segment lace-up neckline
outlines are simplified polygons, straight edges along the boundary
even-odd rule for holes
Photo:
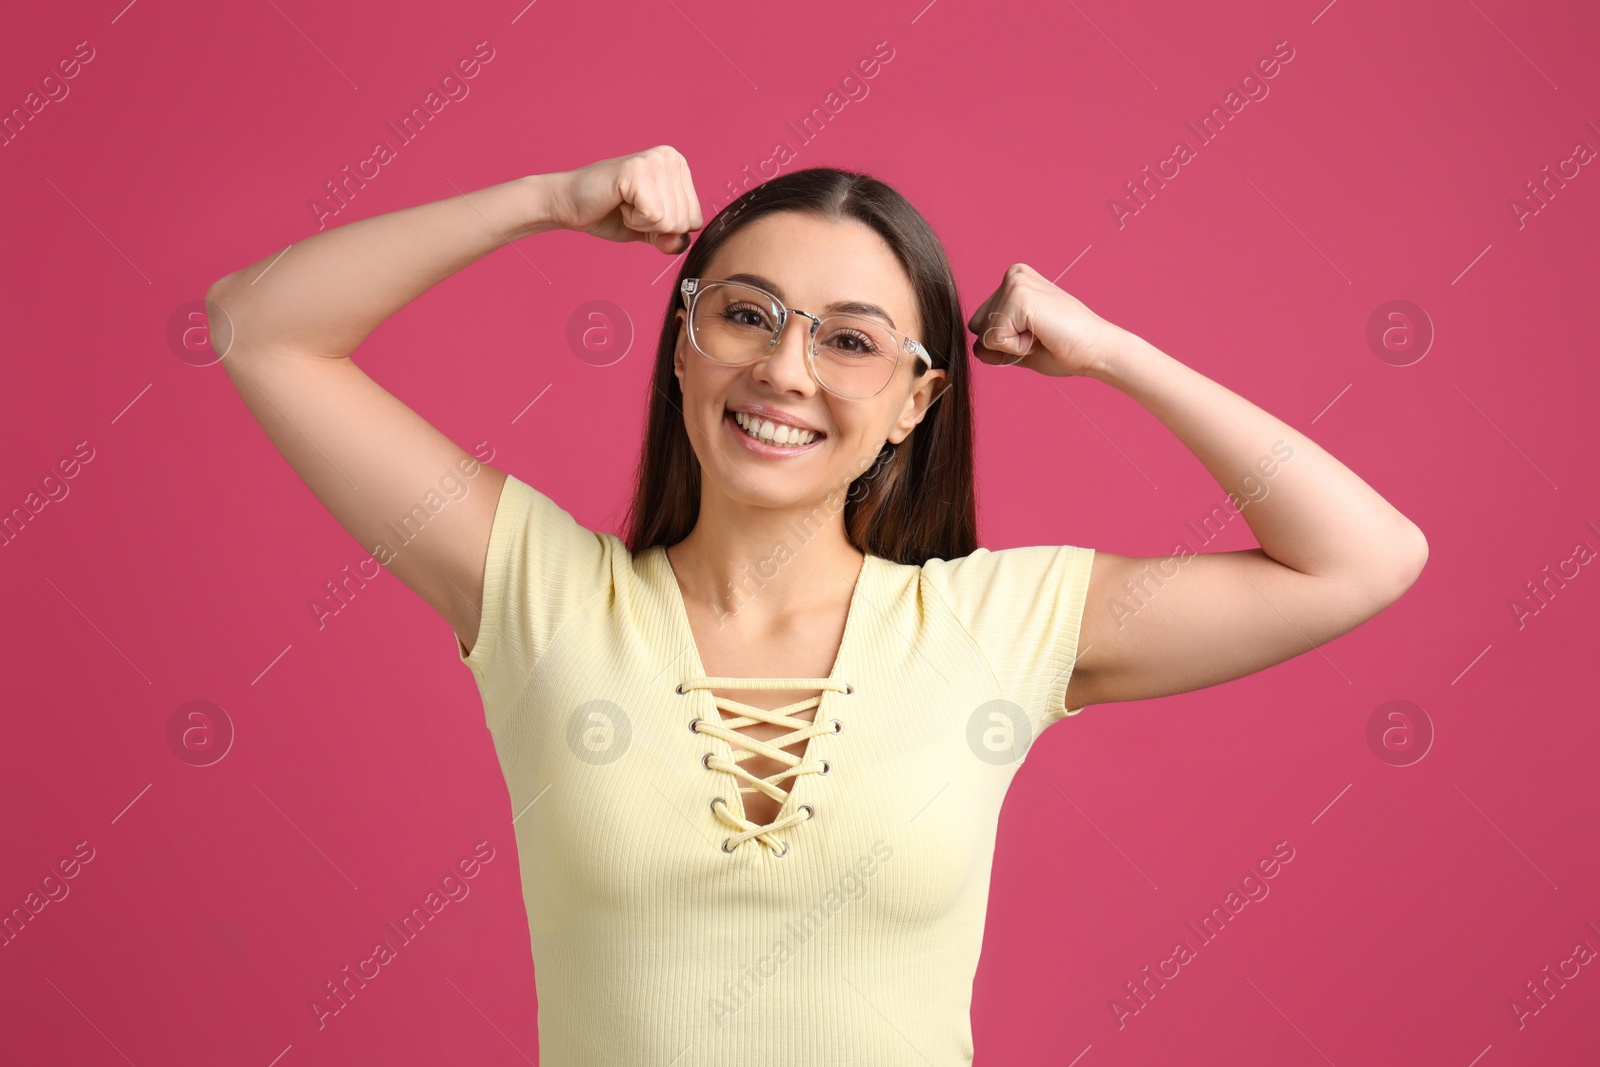
[[[689,700],[696,690],[731,689],[764,690],[822,690],[816,694],[769,710],[712,693],[715,717],[695,716],[688,725],[695,733],[720,739],[733,747],[731,759],[712,751],[700,758],[705,769],[735,775],[737,790],[708,788],[708,802],[720,825],[732,832],[719,843],[724,852],[732,853],[749,840],[757,840],[777,859],[789,854],[791,844],[778,834],[817,817],[817,805],[809,803],[790,809],[790,799],[802,775],[829,775],[832,761],[813,757],[811,737],[843,733],[845,724],[837,717],[821,718],[821,705],[831,692],[848,697],[856,688],[838,676],[841,665],[847,663],[861,598],[878,558],[868,553],[864,557],[854,585],[834,665],[827,677],[741,677],[708,675],[703,664],[683,596],[665,547],[654,548],[667,596],[675,608],[689,667],[673,688]],[[762,826],[745,817],[743,795],[760,792],[780,803],[774,820]],[[783,765],[782,770],[760,778],[741,765],[760,754]],[[784,728],[789,732],[763,741],[739,730],[759,722]],[[803,741],[805,746],[799,756],[784,749]],[[814,722],[799,717],[799,713],[817,708]]]
[[[702,758],[707,770],[729,772],[748,784],[737,787],[740,795],[761,791],[779,802],[778,817],[764,826],[744,817],[742,800],[736,812],[723,795],[712,798],[711,807],[723,824],[735,832],[722,843],[723,851],[732,853],[747,840],[758,839],[778,857],[788,855],[789,845],[776,833],[809,820],[815,813],[814,805],[806,804],[785,812],[794,784],[787,789],[780,783],[807,774],[829,774],[831,762],[811,758],[809,738],[843,731],[840,719],[807,721],[797,713],[821,707],[822,693],[769,710],[721,696],[713,696],[720,720],[693,719],[689,728],[695,732],[741,745],[728,760],[713,752]],[[829,678],[748,678],[700,676],[681,682],[676,690],[682,694],[697,689],[814,689],[852,693],[852,685]],[[787,768],[761,779],[740,765],[759,754],[785,764]],[[739,728],[761,722],[789,728],[789,732],[765,741],[739,732]],[[804,755],[796,756],[785,748],[806,741]],[[721,712],[730,712],[735,718],[721,719]]]

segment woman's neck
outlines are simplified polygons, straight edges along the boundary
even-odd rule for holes
[[[789,511],[740,505],[710,506],[704,501],[695,527],[684,540],[668,548],[668,557],[686,600],[708,605],[719,619],[742,612],[776,616],[834,604],[842,589],[848,597],[865,555],[849,542],[843,527],[843,498],[808,509]]]

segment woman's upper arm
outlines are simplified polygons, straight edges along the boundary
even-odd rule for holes
[[[317,498],[366,551],[443,616],[470,649],[478,634],[486,554],[505,474],[475,459],[371,378],[349,358],[279,348],[268,351],[247,349],[235,338],[214,340],[225,368],[246,405],[274,445]]]
[[[1309,651],[1370,619],[1403,594],[1416,574],[1341,580],[1304,574],[1280,563],[1258,549],[1143,558],[1098,551],[1093,560],[1086,606],[1080,628],[1079,655],[1066,698],[1068,708],[1187,692],[1248,675]]]

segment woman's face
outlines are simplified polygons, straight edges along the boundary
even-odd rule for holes
[[[674,367],[683,394],[686,429],[702,468],[704,485],[749,504],[782,508],[812,504],[837,491],[841,499],[852,481],[867,472],[886,440],[898,444],[911,432],[945,384],[946,371],[933,369],[916,376],[921,360],[904,353],[887,387],[866,399],[845,399],[823,389],[809,371],[806,350],[810,319],[792,315],[777,346],[766,360],[747,366],[721,365],[695,351],[687,332],[687,312],[680,301]],[[870,304],[882,312],[868,315],[927,346],[912,284],[887,243],[866,224],[785,211],[768,215],[741,229],[716,252],[703,271],[705,280],[727,279],[732,274],[754,275],[787,306],[825,318],[834,303]],[[811,444],[785,448],[750,439],[734,415],[759,408],[776,425],[776,414],[817,435]]]

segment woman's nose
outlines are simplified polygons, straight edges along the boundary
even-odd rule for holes
[[[794,314],[785,324],[770,354],[756,368],[758,374],[768,381],[775,390],[809,392],[814,383],[811,378],[808,355],[811,320]]]

